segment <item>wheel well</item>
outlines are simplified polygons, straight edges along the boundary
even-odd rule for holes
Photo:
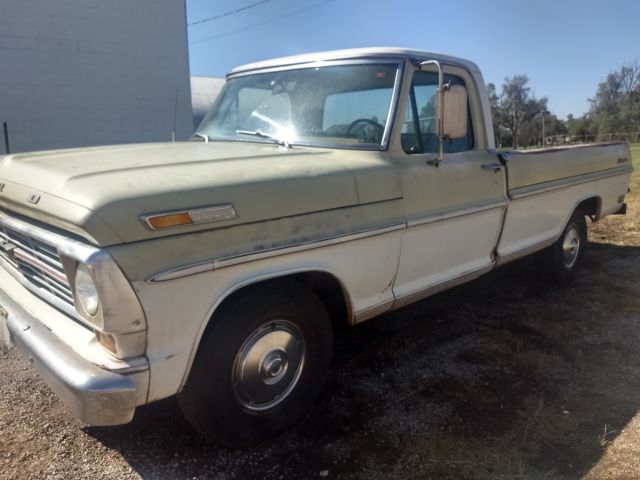
[[[292,278],[296,281],[300,282],[312,290],[320,299],[324,304],[333,325],[336,327],[342,326],[346,323],[352,324],[352,311],[348,295],[344,287],[339,280],[330,274],[325,272],[312,271],[293,275]]]
[[[589,216],[593,222],[594,221],[599,218],[600,214],[601,203],[601,199],[598,197],[592,197],[582,201],[577,207],[581,209],[584,214]]]
[[[341,282],[335,277],[329,273],[320,271],[310,271],[285,275],[260,281],[243,287],[235,291],[225,298],[212,314],[214,316],[237,298],[245,293],[249,290],[260,288],[275,283],[283,283],[285,289],[287,281],[298,283],[305,286],[314,292],[325,306],[328,314],[334,327],[340,327],[347,323],[352,324],[352,311],[348,295]]]
[[[249,291],[273,284],[281,283],[284,289],[288,282],[295,282],[305,286],[313,291],[325,306],[334,330],[339,329],[344,329],[347,324],[354,324],[353,312],[348,294],[342,283],[330,273],[319,271],[308,271],[285,275],[260,281],[242,287],[229,294],[215,309],[204,328],[193,349],[187,370],[180,388],[182,389],[190,373],[194,361],[200,350],[202,340],[211,329],[215,321],[214,317],[237,301],[242,301],[242,297]]]

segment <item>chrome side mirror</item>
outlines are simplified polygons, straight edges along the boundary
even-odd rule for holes
[[[435,160],[428,162],[436,166],[444,160],[444,143],[446,139],[454,139],[464,137],[467,132],[467,126],[468,122],[467,113],[467,93],[465,87],[458,85],[445,85],[443,70],[439,62],[434,60],[420,62],[419,67],[421,69],[426,66],[435,66],[438,72],[438,89],[436,93],[436,133],[439,139],[439,151],[438,156]]]

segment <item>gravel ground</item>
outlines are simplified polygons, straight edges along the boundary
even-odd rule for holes
[[[565,288],[550,287],[538,280],[530,258],[507,266],[475,281],[354,328],[338,330],[331,372],[319,401],[302,424],[266,445],[248,450],[224,450],[208,443],[184,421],[173,399],[140,408],[132,424],[107,428],[85,427],[72,418],[19,352],[0,351],[0,479],[42,478],[249,479],[269,478],[424,479],[640,478],[640,268],[639,200],[633,196],[627,217],[613,217],[590,227],[590,245],[582,274],[574,284]]]

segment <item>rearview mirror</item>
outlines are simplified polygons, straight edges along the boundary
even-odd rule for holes
[[[442,132],[437,132],[441,135],[450,139],[457,139],[467,136],[468,117],[467,119],[467,91],[462,85],[453,85],[444,88],[442,99],[443,104],[442,107]]]

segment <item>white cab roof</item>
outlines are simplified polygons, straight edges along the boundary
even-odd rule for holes
[[[444,63],[462,66],[470,71],[479,72],[479,69],[475,63],[464,59],[444,54],[420,50],[402,48],[386,47],[377,47],[373,48],[364,48],[341,50],[328,51],[299,55],[277,58],[244,65],[233,69],[228,75],[229,76],[254,70],[270,69],[285,66],[335,60],[389,58],[425,60],[436,60]]]

